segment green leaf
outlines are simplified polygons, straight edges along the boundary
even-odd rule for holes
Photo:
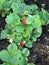
[[[0,52],[0,59],[6,62],[7,61],[9,61],[10,55],[9,57],[9,53],[5,50],[4,50]]]
[[[26,24],[31,24],[32,22],[32,17],[27,17],[26,20]]]
[[[11,2],[11,4],[15,2],[18,3],[24,2],[22,1],[24,0],[10,0]]]
[[[5,15],[5,12],[2,12],[2,17],[6,16]]]
[[[42,18],[41,20],[41,24],[44,25],[45,25],[45,22]]]
[[[0,0],[0,4],[3,4],[5,1],[6,0]]]
[[[0,64],[1,65],[6,65],[6,63],[2,63],[4,64]]]
[[[11,8],[11,6],[10,1],[6,0],[5,1],[3,5],[3,9],[5,10],[4,13],[10,12],[9,13],[11,12],[9,11]]]
[[[23,33],[24,29],[25,29],[23,25],[20,25],[16,26],[16,31],[20,33]]]
[[[42,20],[41,22],[43,26],[43,22],[44,20],[44,25],[45,25],[49,24],[48,22],[49,18],[49,14],[46,10],[42,9],[43,10],[39,13],[40,17]]]
[[[12,30],[12,27],[10,25],[6,24],[5,28],[10,31]]]
[[[30,12],[30,6],[25,4],[26,3],[21,3],[19,13],[21,15],[28,15]]]
[[[40,37],[40,36],[42,32],[42,28],[40,27],[38,28],[37,28],[33,31],[32,36],[34,38]]]
[[[18,60],[19,62],[18,57],[16,58],[12,57],[15,55],[11,56],[10,57],[9,62],[10,60],[11,65],[18,65]]]
[[[33,4],[35,5],[31,5],[31,9],[33,12],[38,9],[37,5]]]
[[[32,35],[32,40],[35,41],[37,40],[37,37],[33,36]]]
[[[20,58],[22,57],[22,51],[19,49],[17,52],[17,57]]]
[[[23,32],[23,36],[26,37],[28,36],[30,31],[26,28],[27,29]]]
[[[32,46],[32,42],[29,40],[30,41],[26,42],[25,46],[29,48],[33,47]]]
[[[14,13],[18,13],[19,11],[19,5],[21,5],[15,2],[13,3],[12,3],[11,7]]]
[[[5,31],[4,29],[1,33],[1,38],[4,39],[7,37],[9,31],[5,29]]]
[[[10,24],[14,22],[14,18],[13,13],[11,13],[7,16],[6,21],[7,22],[5,23]]]
[[[29,31],[30,33],[33,29],[33,26],[32,25],[28,25],[27,28]]]
[[[11,24],[18,25],[20,22],[20,18],[17,14],[11,13],[7,16],[6,21],[7,24]]]
[[[22,35],[18,35],[20,36],[16,36],[16,40],[17,40],[21,41],[22,37]]]
[[[20,62],[19,65],[26,65],[26,61],[27,62],[25,58],[26,57],[21,56]]]
[[[33,18],[32,26],[35,28],[37,28],[41,27],[41,22],[39,16],[40,15],[35,15],[31,18]]]
[[[33,63],[29,63],[26,65],[36,65]]]
[[[19,38],[18,40],[17,36],[15,39],[14,37],[14,41],[17,45],[18,44],[21,42]]]
[[[5,63],[7,62],[4,63],[0,65],[13,65],[9,62]]]
[[[23,55],[25,56],[29,56],[29,54],[30,54],[28,49],[26,48],[24,48],[22,52]]]
[[[17,51],[17,47],[15,43],[11,43],[7,48],[8,52],[13,56]]]

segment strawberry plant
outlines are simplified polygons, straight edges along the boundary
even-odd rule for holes
[[[4,63],[0,65],[35,65],[32,63],[28,63],[28,61],[27,57],[29,54],[29,53],[28,49],[24,48],[23,50],[18,49],[18,48],[15,43],[10,44],[7,48],[7,50],[4,50],[0,51],[0,58],[3,62]]]
[[[4,18],[5,14],[9,14],[10,12],[10,1],[6,0],[1,0],[0,3],[0,15],[1,13]]]
[[[27,48],[24,48],[25,46],[29,48],[33,47],[32,46],[32,43],[36,41],[39,36],[40,38],[40,36],[42,32],[42,25],[46,25],[49,24],[49,14],[46,10],[42,9],[41,10],[40,12],[37,6],[38,5],[33,4],[29,5],[26,5],[24,2],[24,0],[0,0],[0,15],[1,13],[2,17],[5,17],[6,25],[5,24],[5,29],[1,31],[1,35],[0,33],[1,37],[1,39],[6,39],[4,38],[8,39],[11,44],[7,47],[7,50],[4,50],[0,51],[0,58],[3,62],[4,63],[0,65],[35,65],[32,63],[28,63],[28,58],[27,58],[29,54],[29,52]]]
[[[2,4],[3,8],[1,9],[5,9],[3,10],[8,11],[6,13],[9,12],[9,15],[6,16],[6,20],[5,18],[6,24],[5,28],[1,33],[1,38],[4,39],[6,38],[10,40],[10,42],[14,42],[18,44],[16,45],[20,45],[23,46],[21,47],[26,46],[30,48],[32,47],[32,42],[36,41],[39,36],[40,38],[41,32],[42,34],[42,29],[41,25],[44,25],[49,24],[49,19],[48,21],[49,17],[49,13],[43,9],[41,10],[43,11],[39,11],[37,6],[35,4],[33,5],[25,5],[27,4],[23,3],[23,0],[4,0],[3,1],[4,4]],[[21,44],[22,41],[25,41],[25,44]],[[8,2],[10,4],[7,5]],[[7,3],[5,2],[7,1]],[[3,13],[5,14],[5,12]]]
[[[23,0],[0,0],[0,15],[1,13],[3,18],[4,17],[12,12],[11,7],[11,6],[14,2],[18,4],[19,2],[19,5],[22,1],[23,3]]]
[[[25,41],[25,46],[30,47],[32,47],[32,42],[36,41],[39,36],[40,36],[42,32],[41,23],[39,15],[33,15],[32,17],[26,16],[24,21],[24,18],[22,23],[22,16],[21,18],[18,14],[14,13],[10,13],[6,18],[6,23],[7,23],[5,27],[5,30],[2,31],[1,36],[2,39],[6,38],[10,40],[11,39],[16,43],[21,43],[21,41]],[[25,22],[25,26],[24,24]],[[29,42],[31,43],[28,43]]]
[[[43,10],[39,13],[42,25],[48,25],[49,23],[49,14],[46,10],[42,9]]]

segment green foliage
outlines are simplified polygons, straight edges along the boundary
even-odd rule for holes
[[[0,4],[3,4],[5,1],[6,0],[0,0]]]
[[[2,14],[2,18],[3,17],[11,13],[12,12],[11,8],[12,4],[16,3],[19,4],[17,3],[21,4],[20,3],[24,1],[22,0],[0,0],[0,14]],[[12,8],[14,7],[15,9],[18,9],[15,7],[14,6],[14,4]]]
[[[11,10],[10,5],[10,1],[6,0],[2,0],[1,3],[3,4],[0,4],[0,15],[1,13],[3,17],[7,14],[11,13],[10,12],[10,8]]]
[[[4,39],[7,37],[8,31],[9,30],[3,30],[1,34],[1,38]]]
[[[49,14],[46,10],[42,9],[40,12],[39,10],[37,6],[37,5],[34,4],[30,5],[26,5],[23,1],[25,0],[0,0],[0,15],[1,13],[2,17],[5,17],[6,15],[5,22],[6,20],[6,25],[4,30],[2,30],[1,35],[1,39],[3,39],[7,38],[9,41],[9,42],[13,43],[11,44],[7,47],[7,50],[4,50],[0,51],[0,58],[4,63],[0,65],[35,65],[32,63],[28,63],[28,59],[27,58],[29,54],[29,52],[27,48],[24,48],[23,50],[22,46],[24,45],[29,48],[33,47],[32,46],[32,43],[36,41],[39,36],[40,38],[40,36],[42,32],[42,25],[46,25],[49,24]],[[20,43],[23,42],[22,44]],[[24,42],[25,40],[25,44]]]
[[[25,45],[27,47],[31,48],[32,47],[32,43],[29,39]]]
[[[2,50],[2,51],[0,51],[0,58],[4,63],[0,65],[32,65],[31,63],[28,64],[27,56],[29,55],[29,52],[28,49],[25,48],[23,50],[20,50],[20,49],[19,50],[15,43],[10,44],[9,46],[7,47],[7,50]],[[33,65],[35,65],[33,64]]]
[[[26,64],[29,65],[36,65],[32,63],[28,63],[30,64]]]
[[[46,10],[42,9],[43,10],[39,13],[41,20],[42,25],[46,25],[49,24],[49,14]]]
[[[18,14],[15,13],[11,13],[6,17],[6,23],[8,24],[6,25],[5,30],[2,31],[2,33],[1,33],[1,38],[3,38],[4,39],[5,37],[8,39],[9,39],[9,40],[12,39],[15,42],[16,39],[16,43],[20,43],[21,41],[26,41],[26,43],[25,43],[26,46],[29,47],[29,46],[32,47],[32,42],[34,42],[41,34],[42,33],[42,29],[41,29],[41,21],[40,21],[40,18],[39,15],[34,15],[32,17],[27,16],[27,17],[24,18],[26,19],[26,23],[28,25],[24,26],[24,24],[22,23],[21,19],[22,19]],[[29,40],[31,43],[28,43]],[[7,30],[7,33],[6,33],[6,30]],[[12,28],[10,29],[10,28]],[[27,39],[29,39],[27,40]],[[9,27],[9,28],[8,27]],[[41,31],[41,32],[40,32]],[[4,33],[4,34],[3,33]],[[29,37],[29,38],[28,38]]]
[[[6,22],[6,23],[10,25],[11,24],[12,26],[12,24],[16,25],[20,24],[20,18],[17,14],[11,13],[10,13],[8,17],[7,15]]]
[[[2,6],[3,6],[2,10],[3,8],[6,12],[6,13],[9,12],[8,14],[10,15],[7,15],[5,21],[6,21],[6,25],[5,28],[1,33],[1,37],[2,39],[6,38],[10,40],[13,40],[10,42],[14,41],[16,43],[19,45],[18,43],[21,43],[21,41],[25,41],[26,42],[25,45],[26,46],[30,48],[32,47],[32,42],[36,41],[39,36],[40,38],[41,32],[42,34],[42,29],[41,25],[45,25],[49,24],[49,19],[48,21],[49,17],[49,13],[43,9],[41,10],[43,11],[39,11],[37,6],[35,4],[33,5],[25,5],[27,4],[23,3],[23,0],[8,0],[10,1],[6,0],[3,0],[4,5],[3,3]],[[23,17],[26,21],[26,27],[23,23],[25,22],[22,22]],[[12,12],[11,10],[12,8]],[[5,12],[3,13],[5,14]],[[28,41],[29,41],[29,42],[28,43]],[[29,43],[30,43],[30,44],[29,45]]]

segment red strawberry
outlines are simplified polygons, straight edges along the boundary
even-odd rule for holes
[[[24,19],[26,18],[22,19],[22,22],[25,26],[26,24],[26,19]]]
[[[19,44],[23,47],[25,46],[25,45],[24,41],[23,41]]]

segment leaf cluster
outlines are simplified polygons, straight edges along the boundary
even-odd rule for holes
[[[25,46],[26,46],[30,48],[32,47],[32,42],[36,41],[38,37],[40,37],[41,34],[42,33],[42,27],[40,26],[49,24],[49,20],[48,19],[49,19],[49,13],[43,9],[40,11],[38,10],[38,7],[35,4],[32,4],[32,5],[27,5],[25,3],[24,4],[22,0],[4,0],[3,3],[5,3],[4,6],[5,6],[5,8],[4,7],[2,8],[3,9],[5,10],[6,9],[7,10],[7,13],[9,11],[9,15],[7,15],[5,20],[6,21],[6,26],[5,26],[5,29],[1,32],[1,37],[3,39],[7,38],[8,39],[11,40],[12,39],[12,41],[14,41],[15,43],[17,43],[17,44],[20,43],[21,41],[25,41],[26,43],[25,43]],[[26,26],[24,26],[24,24],[22,23],[22,20],[24,18],[26,19]],[[7,4],[9,2],[9,4],[8,5],[10,9],[8,9]],[[9,1],[6,4],[6,1]],[[12,11],[10,9],[12,9]],[[4,13],[5,14],[5,12]],[[2,4],[3,5],[3,4]],[[6,6],[5,5],[6,5]],[[8,10],[7,9],[8,9]],[[30,43],[30,44],[29,44]]]
[[[7,23],[5,27],[5,30],[2,31],[1,36],[2,39],[6,38],[10,40],[11,39],[16,43],[20,43],[22,41],[26,41],[25,45],[28,47],[30,47],[28,46],[32,47],[32,42],[36,41],[39,36],[40,36],[42,32],[41,23],[39,16],[40,15],[34,15],[31,17],[28,16],[24,18],[26,18],[26,23],[27,25],[25,27],[21,20],[21,17],[18,15],[14,13],[12,13],[8,15],[6,19],[6,23]],[[30,43],[31,44],[28,43],[29,41]]]
[[[0,65],[35,65],[32,63],[28,63],[28,61],[27,57],[29,54],[29,52],[27,48],[25,48],[22,50],[18,49],[18,48],[15,43],[10,44],[7,48],[7,50],[4,50],[0,51],[0,58],[4,63]]]

